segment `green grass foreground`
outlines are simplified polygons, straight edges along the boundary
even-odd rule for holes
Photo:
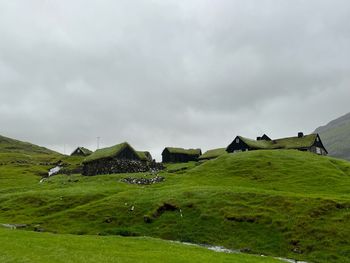
[[[62,234],[93,235],[149,236],[163,239],[222,246],[233,249],[240,249],[255,254],[261,254],[291,258],[313,262],[350,262],[350,163],[346,161],[293,150],[265,150],[223,155],[216,159],[201,163],[175,164],[167,166],[167,169],[159,174],[165,178],[164,182],[148,186],[130,185],[119,181],[125,177],[150,177],[155,176],[147,173],[135,174],[118,174],[89,177],[78,175],[57,175],[40,184],[40,176],[51,167],[43,161],[46,157],[51,163],[60,159],[68,165],[67,169],[76,167],[82,159],[51,155],[44,156],[26,153],[5,153],[0,156],[0,223],[21,223],[28,224],[28,231],[41,227],[44,231]]]
[[[117,262],[121,263],[132,262],[149,262],[153,263],[162,262],[200,262],[198,263],[213,262],[260,263],[277,263],[282,261],[266,257],[238,254],[231,254],[214,252],[200,247],[184,245],[152,238],[136,237],[131,238],[121,237],[80,236],[44,233],[36,233],[27,231],[7,230],[0,228],[0,262],[4,263],[25,262],[45,263],[60,262],[65,263],[94,262]]]

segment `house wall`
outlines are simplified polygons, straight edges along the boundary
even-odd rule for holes
[[[86,155],[82,152],[84,151],[79,150],[79,153],[77,148],[71,155],[72,156],[84,156]]]
[[[193,161],[198,161],[198,159],[199,155],[191,155],[176,153],[169,153],[168,149],[162,152],[162,162],[165,163],[177,163]]]
[[[320,155],[327,155],[327,153],[324,148],[318,145],[317,146],[315,145],[311,147],[308,150],[313,153]],[[318,147],[318,151],[317,149]]]
[[[226,151],[230,153],[232,153],[236,151],[241,151],[252,150],[249,146],[244,143],[240,138],[236,137],[232,143],[227,147]],[[239,139],[239,142],[237,143],[236,139]]]
[[[153,160],[152,156],[149,152],[145,152],[145,154],[149,161],[152,161]]]
[[[171,155],[167,149],[165,149],[162,153],[162,162],[165,163],[173,162],[172,156]]]
[[[270,139],[265,133],[261,138],[262,140],[271,141],[271,137]]]
[[[133,150],[128,147],[125,148],[121,151],[120,151],[116,157],[116,158],[120,159],[135,160],[139,160],[139,157]]]
[[[319,136],[318,136],[313,146],[313,147],[317,147],[321,149],[321,155],[327,155],[327,152]],[[316,152],[316,149],[315,151],[318,155],[320,153]]]
[[[327,155],[327,152],[321,140],[318,136],[314,143],[311,147],[308,148],[308,152],[309,151],[316,154],[321,155]]]

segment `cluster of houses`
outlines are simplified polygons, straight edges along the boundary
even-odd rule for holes
[[[328,153],[323,144],[318,134],[303,135],[300,131],[297,136],[277,139],[272,139],[266,135],[256,138],[256,140],[238,136],[225,148],[220,148],[209,150],[202,154],[201,149],[187,149],[171,147],[166,147],[162,153],[162,163],[177,163],[193,161],[203,161],[216,158],[226,153],[232,153],[256,150],[266,150],[291,149],[311,152],[320,155],[327,155]],[[93,152],[83,147],[79,147],[70,155],[75,156],[84,156],[83,167],[83,175],[89,175],[134,172],[142,172],[162,169],[162,164],[155,162],[149,152],[145,151],[137,151],[129,143],[125,142],[114,146],[97,150]]]

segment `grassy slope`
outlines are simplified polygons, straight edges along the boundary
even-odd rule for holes
[[[226,153],[226,148],[218,148],[210,150],[207,151],[199,157],[199,160],[211,159],[216,158],[225,153]]]
[[[35,145],[30,143],[17,140],[6,137],[0,135],[0,151],[3,153],[20,153],[33,155],[34,154],[57,154],[57,153],[53,151],[46,148]]]
[[[163,241],[155,239],[142,237],[138,238],[112,237],[86,236],[56,235],[45,233],[36,233],[25,231],[17,231],[0,229],[0,262],[4,263],[11,262],[33,262],[37,263],[52,262],[60,262],[65,263],[72,262],[76,263],[81,262],[150,262],[154,263],[161,262],[223,262],[252,263],[276,263],[281,261],[265,257],[237,254],[232,254],[218,253],[202,248]]]
[[[237,249],[248,248],[254,253],[259,253],[310,260],[314,262],[348,262],[350,258],[349,226],[350,212],[350,162],[343,161],[302,152],[282,151],[262,151],[227,154],[197,166],[195,163],[170,165],[162,175],[167,178],[164,183],[147,186],[128,185],[119,181],[123,177],[131,175],[108,175],[92,177],[72,176],[57,176],[42,184],[37,183],[38,179],[35,174],[39,166],[31,166],[32,172],[27,170],[28,185],[20,189],[8,183],[3,187],[3,177],[12,178],[14,182],[23,176],[20,170],[25,168],[13,164],[5,171],[0,172],[0,223],[28,223],[32,229],[37,225],[49,231],[60,233],[139,236],[143,235],[199,243],[215,244]],[[165,202],[179,208],[172,211],[159,212]],[[150,176],[145,173],[131,176]],[[145,216],[149,219],[150,223],[143,221]]]
[[[66,169],[73,169],[80,165],[84,157],[76,156],[75,157],[67,156],[61,154],[43,147],[2,136],[0,134],[0,182],[1,180],[0,194],[8,188],[12,191],[18,191],[26,189],[31,189],[32,185],[37,184],[38,176],[46,176],[49,170],[55,166],[60,160],[66,167]]]

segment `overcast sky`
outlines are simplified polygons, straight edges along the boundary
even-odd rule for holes
[[[101,148],[128,140],[137,150],[149,150],[158,159],[164,146],[199,147],[205,150],[216,147],[226,147],[237,134],[253,138],[266,132],[272,138],[296,135],[299,130],[309,133],[319,126],[350,111],[350,2],[346,0],[254,0],[139,0],[0,0],[0,134],[45,146],[61,152],[69,153],[78,145],[96,149],[96,137],[101,137]]]

